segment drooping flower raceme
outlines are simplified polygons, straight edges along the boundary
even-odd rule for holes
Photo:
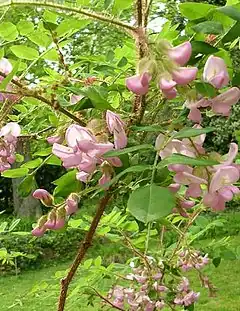
[[[32,231],[33,236],[43,236],[47,230],[57,230],[62,229],[65,225],[70,215],[74,214],[77,212],[80,199],[76,193],[71,193],[67,198],[64,203],[55,206],[53,197],[47,190],[43,189],[38,189],[33,192],[33,197],[40,200],[45,206],[53,208],[47,215],[43,215],[38,221],[36,227]]]
[[[10,122],[0,129],[0,172],[2,172],[6,170],[11,168],[11,164],[13,164],[14,163],[16,158],[15,154],[17,141],[17,137],[20,136],[21,130],[20,126],[16,123],[14,122]]]

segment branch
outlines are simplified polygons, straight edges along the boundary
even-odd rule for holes
[[[12,78],[11,83],[17,86],[20,90],[20,95],[23,97],[32,97],[37,99],[45,103],[51,107],[52,108],[62,113],[82,126],[83,126],[87,125],[81,120],[73,114],[67,110],[60,106],[59,102],[55,100],[53,102],[50,100],[41,95],[39,95],[37,91],[28,90],[25,85],[24,85],[20,82]],[[5,78],[8,76],[0,71],[0,76],[4,77]],[[17,93],[12,93],[15,94],[19,94]]]
[[[71,282],[80,264],[85,256],[86,253],[91,246],[94,235],[101,218],[108,203],[111,197],[111,195],[109,190],[101,200],[99,206],[99,207],[88,231],[86,234],[84,239],[79,248],[78,253],[66,277],[67,278],[62,279],[61,282],[61,291],[58,304],[58,311],[64,311],[67,295],[69,285]]]
[[[115,18],[116,17],[101,14],[84,9],[72,6],[67,6],[60,4],[55,3],[51,1],[45,0],[46,1],[36,0],[28,0],[30,1],[22,0],[9,0],[7,1],[2,2],[4,3],[0,3],[0,8],[2,7],[15,6],[29,6],[46,7],[50,8],[57,9],[68,12],[80,14],[89,17],[89,18],[112,24],[113,25],[118,26],[126,30],[131,32],[136,30],[136,28]]]

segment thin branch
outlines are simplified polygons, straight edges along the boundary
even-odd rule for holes
[[[23,97],[32,97],[37,99],[45,103],[51,107],[52,108],[62,113],[82,126],[83,126],[87,125],[81,120],[73,114],[67,110],[60,106],[59,102],[55,100],[53,102],[50,100],[39,94],[38,93],[36,90],[31,90],[27,89],[25,85],[24,85],[20,82],[17,80],[13,79],[12,78],[11,83],[17,86],[20,90],[20,95]],[[5,79],[7,75],[1,72],[0,72],[0,76],[3,76]]]
[[[58,304],[58,311],[64,311],[67,296],[68,288],[79,266],[86,254],[89,248],[91,247],[93,238],[98,225],[106,207],[111,197],[111,195],[109,191],[107,191],[105,195],[101,200],[99,206],[95,216],[94,217],[90,227],[84,238],[83,242],[81,244],[76,257],[66,277],[67,278],[62,279],[61,282],[61,291]]]
[[[37,139],[38,136],[48,131],[53,129],[54,127],[52,126],[50,126],[46,128],[42,130],[41,130],[38,132],[30,134],[22,135],[19,136],[22,138],[32,138]]]
[[[68,12],[80,14],[88,17],[93,19],[108,23],[113,25],[118,26],[128,31],[135,31],[136,29],[135,27],[128,24],[115,18],[116,17],[101,14],[77,7],[73,6],[67,6],[49,1],[45,0],[46,1],[36,0],[29,1],[23,0],[8,0],[10,1],[5,1],[2,3],[0,3],[0,8],[2,7],[15,6],[29,6],[46,7],[50,8],[57,9]]]
[[[113,304],[112,302],[102,295],[94,288],[90,286],[90,287],[95,293],[95,294],[108,304],[114,308],[121,311],[123,311],[125,310]]]

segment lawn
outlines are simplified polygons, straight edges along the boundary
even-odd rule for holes
[[[25,272],[18,276],[11,276],[1,277],[0,282],[0,311],[5,311],[9,310],[18,311],[37,311],[41,310],[54,311],[56,310],[57,290],[52,294],[47,295],[45,300],[41,299],[39,293],[28,295],[34,286],[41,281],[46,281],[56,285],[56,290],[59,282],[53,277],[56,271],[63,270],[69,266],[69,263],[62,263],[57,266],[54,266],[36,271],[31,271]],[[240,311],[240,282],[239,278],[240,274],[240,260],[235,260],[233,261],[222,261],[219,267],[215,268],[212,264],[206,271],[214,285],[218,288],[217,297],[213,298],[208,298],[208,294],[206,290],[200,288],[197,277],[193,276],[191,278],[193,288],[201,291],[201,297],[199,303],[195,306],[195,311]],[[96,308],[89,307],[84,306],[78,302],[74,305],[68,306],[67,311],[75,311],[79,310],[84,311],[97,311]],[[240,244],[240,236],[232,237],[232,243],[236,245]]]

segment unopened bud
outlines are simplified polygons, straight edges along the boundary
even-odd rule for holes
[[[57,211],[53,210],[48,214],[47,218],[47,222],[45,223],[45,227],[49,229],[54,229],[56,222],[56,212]]]
[[[75,213],[76,212],[78,208],[78,204],[80,200],[79,196],[75,193],[71,193],[68,197],[66,201],[66,205],[65,207],[66,213],[68,216]]]
[[[48,207],[52,206],[53,202],[53,198],[52,197],[48,191],[44,189],[38,189],[34,191],[33,196],[36,199],[42,200],[41,201],[44,205]]]
[[[65,225],[65,221],[66,213],[65,207],[64,206],[57,209],[56,221],[55,225],[53,229],[56,230],[62,229]]]

